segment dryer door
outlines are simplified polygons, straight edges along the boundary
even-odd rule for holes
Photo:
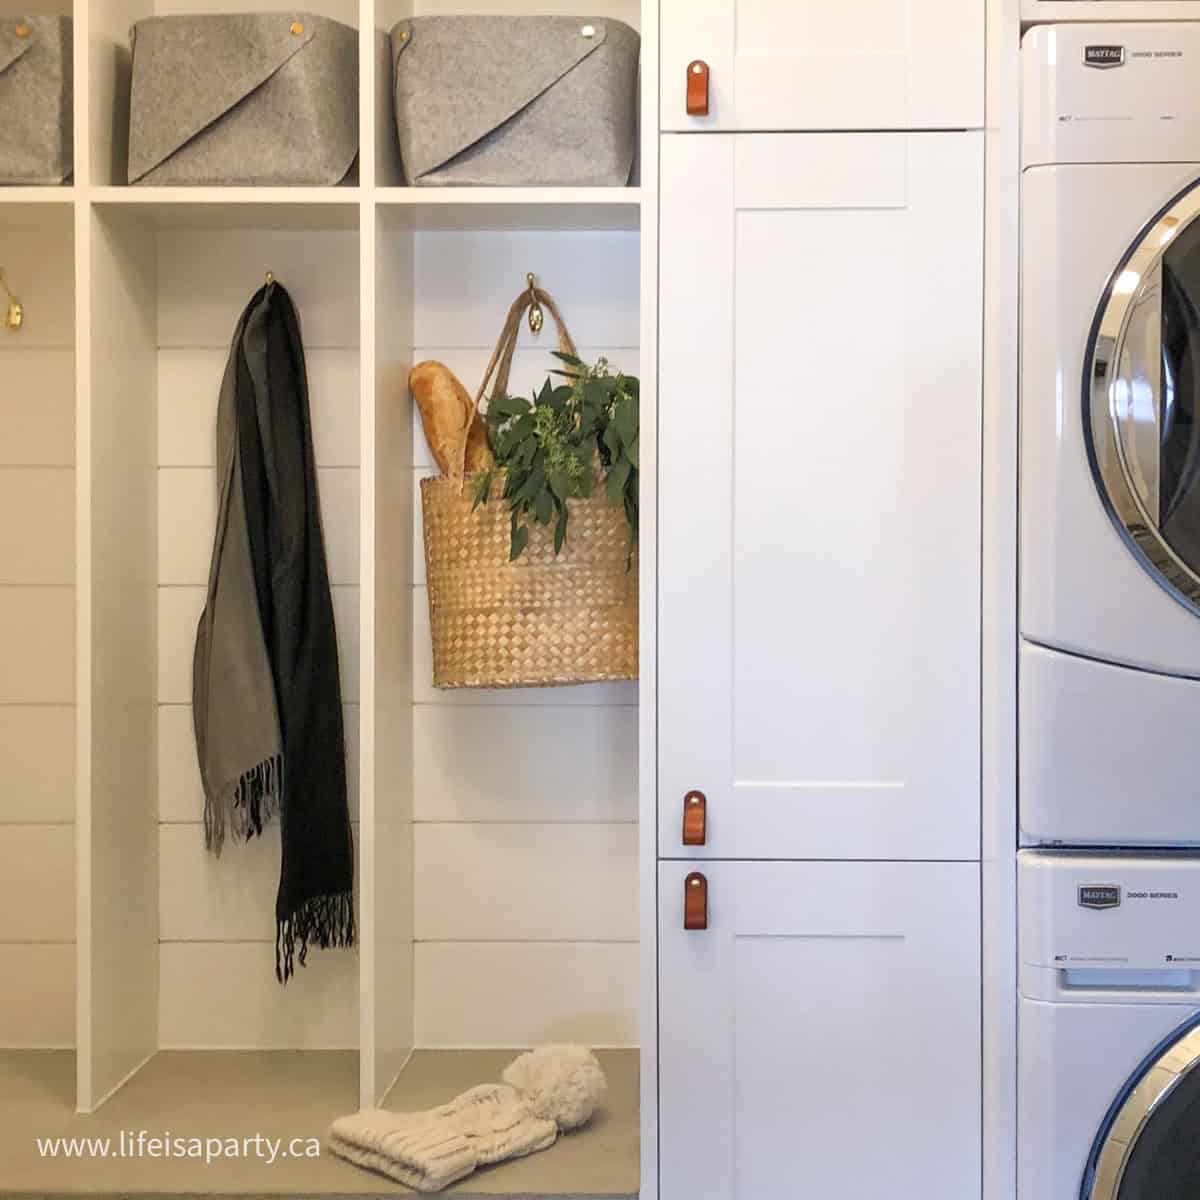
[[[1144,567],[1174,597],[1200,615],[1200,219],[1200,183],[1193,183],[1151,222],[1111,277],[1093,326],[1084,384],[1084,427],[1092,469],[1112,520]]]
[[[1091,1153],[1082,1186],[1081,1200],[1191,1200],[1200,1195],[1200,1070],[1200,1026],[1195,1018],[1182,1029],[1175,1032],[1150,1055],[1111,1108]]]

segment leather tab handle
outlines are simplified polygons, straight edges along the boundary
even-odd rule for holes
[[[688,931],[706,930],[708,926],[708,908],[707,904],[708,886],[706,877],[701,872],[692,872],[684,880],[684,929]]]
[[[694,790],[688,792],[684,798],[682,841],[684,846],[702,846],[706,844],[706,798],[704,793]]]
[[[702,60],[695,60],[687,66],[686,107],[687,115],[694,117],[704,117],[709,115],[709,92],[710,72],[708,64]]]

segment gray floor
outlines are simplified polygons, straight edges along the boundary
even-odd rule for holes
[[[411,1193],[396,1183],[346,1164],[324,1150],[324,1135],[332,1119],[357,1106],[357,1055],[339,1052],[160,1052],[95,1115],[74,1114],[74,1055],[67,1051],[0,1052],[0,1194],[122,1196],[134,1194],[197,1198],[210,1195],[339,1197]],[[638,1062],[634,1050],[598,1052],[609,1081],[608,1105],[584,1130],[561,1137],[555,1146],[541,1154],[481,1171],[443,1194],[494,1198],[620,1200],[637,1196],[639,1171]],[[38,1155],[35,1137],[113,1137],[139,1131],[177,1136],[322,1138],[320,1158],[218,1160],[126,1158],[51,1159]],[[476,1084],[496,1080],[513,1051],[418,1051],[387,1098],[386,1107],[399,1110],[429,1108]]]

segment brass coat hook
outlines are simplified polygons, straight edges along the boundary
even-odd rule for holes
[[[14,332],[22,328],[24,320],[24,310],[23,306],[8,286],[3,268],[0,268],[0,285],[8,296],[9,302],[3,320],[4,327]]]
[[[529,289],[530,306],[528,316],[529,327],[532,333],[536,335],[540,334],[544,326],[544,312],[537,298],[536,289],[536,281],[534,273],[527,273],[527,282]]]

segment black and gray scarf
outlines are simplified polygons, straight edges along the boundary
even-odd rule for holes
[[[281,827],[282,863],[276,907],[276,974],[281,983],[291,977],[296,956],[303,967],[310,941],[323,948],[354,945],[353,848],[349,819],[339,663],[315,472],[305,362],[296,312],[286,290],[272,281],[256,294],[238,322],[221,390],[217,426],[217,473],[220,502],[206,605],[197,630],[193,680],[193,715],[205,800],[206,846],[219,855],[226,836],[248,839],[278,812]]]

